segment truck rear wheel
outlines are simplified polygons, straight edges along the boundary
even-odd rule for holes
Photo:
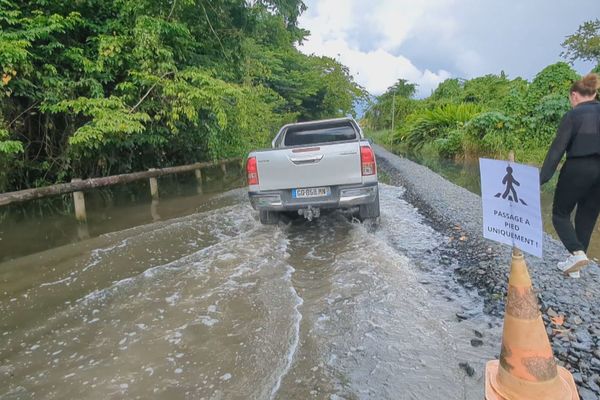
[[[377,192],[375,199],[372,203],[361,205],[359,206],[359,210],[358,217],[360,221],[364,221],[367,219],[372,219],[380,217],[380,212],[379,193]]]
[[[279,219],[279,213],[275,211],[261,210],[259,212],[259,218],[260,222],[264,225],[274,225],[278,223]]]

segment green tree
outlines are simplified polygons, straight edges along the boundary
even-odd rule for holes
[[[414,109],[416,103],[413,98],[416,92],[417,85],[404,79],[398,79],[398,81],[388,88],[385,93],[377,97],[373,103],[368,109],[365,114],[365,120],[368,127],[375,130],[387,129],[391,128],[393,116],[396,125],[405,119]]]
[[[470,103],[474,103],[482,105],[484,108],[493,109],[499,108],[511,89],[511,81],[502,73],[499,75],[490,74],[465,81],[462,93],[462,101]]]
[[[567,37],[561,45],[565,50],[560,55],[567,59],[572,63],[576,60],[592,61],[596,63],[596,65],[600,65],[600,19],[597,19],[585,22],[581,25],[579,27],[576,33]]]
[[[545,96],[558,95],[567,98],[569,89],[573,82],[579,79],[579,75],[575,72],[571,66],[563,62],[559,62],[548,66],[538,73],[527,89],[526,100],[527,106],[524,114],[532,113]]]
[[[433,92],[429,99],[431,101],[436,102],[441,104],[451,102],[459,102],[464,96],[464,82],[466,81],[456,78],[449,78],[439,84],[437,88]]]
[[[251,148],[265,146],[280,125],[296,119],[338,116],[352,112],[354,101],[364,95],[364,90],[354,82],[347,69],[332,59],[304,55],[295,48],[309,33],[297,27],[297,18],[307,8],[301,0],[125,0],[113,1],[0,0],[0,189],[17,189],[80,177],[110,174],[243,154]]]

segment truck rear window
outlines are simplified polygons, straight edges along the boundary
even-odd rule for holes
[[[313,144],[337,142],[354,140],[358,137],[354,127],[349,123],[345,121],[335,124],[324,124],[292,126],[288,128],[285,134],[284,143],[285,146],[309,145]]]

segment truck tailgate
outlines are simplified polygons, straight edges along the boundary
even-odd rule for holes
[[[360,152],[360,145],[358,141],[341,143],[279,149],[256,153],[259,181],[259,187],[261,191],[310,187],[315,187],[335,185],[357,184],[362,182]]]

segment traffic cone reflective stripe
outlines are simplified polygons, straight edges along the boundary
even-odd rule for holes
[[[489,361],[486,366],[486,400],[502,399],[511,400],[525,399],[532,400],[568,400],[579,399],[573,378],[567,370],[556,365],[548,337],[546,333],[525,261],[521,254],[513,254],[504,321],[501,356],[499,361]]]

